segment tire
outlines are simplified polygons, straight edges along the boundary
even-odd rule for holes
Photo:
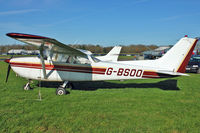
[[[56,95],[61,95],[59,96],[64,95],[66,94],[66,90],[63,88],[60,87],[56,89]]]
[[[32,88],[31,89],[30,85],[24,85],[23,89],[26,90],[31,90]]]

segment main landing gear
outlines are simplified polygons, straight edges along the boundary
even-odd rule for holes
[[[56,95],[61,95],[70,94],[70,90],[73,88],[73,84],[71,83],[68,82],[70,81],[64,81],[64,82],[61,86],[56,89]]]
[[[70,94],[70,90],[73,88],[73,84],[68,81],[64,81],[64,83],[57,88],[56,91],[56,95],[61,95]],[[30,90],[34,88],[31,88],[30,83],[31,85],[31,80],[27,80],[29,81],[24,85],[23,89],[26,90]]]

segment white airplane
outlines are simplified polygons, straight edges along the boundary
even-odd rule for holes
[[[179,40],[164,56],[158,59],[154,60],[123,61],[112,62],[106,61],[102,61],[96,58],[78,50],[70,47],[51,38],[33,35],[17,33],[8,33],[7,36],[11,37],[18,40],[38,47],[40,51],[40,57],[28,57],[14,58],[5,60],[5,62],[9,63],[6,81],[7,82],[9,74],[10,68],[18,75],[25,78],[29,80],[52,81],[65,81],[60,87],[56,89],[56,95],[62,95],[67,93],[66,87],[73,87],[72,83],[68,83],[71,81],[90,81],[113,80],[136,79],[161,78],[174,77],[178,76],[187,75],[188,74],[184,74],[186,67],[191,56],[194,48],[198,40],[193,38],[184,37]],[[24,87],[25,90],[30,89],[30,81]]]

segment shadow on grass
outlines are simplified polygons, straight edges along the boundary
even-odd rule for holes
[[[121,84],[119,83],[114,83],[102,81],[86,82],[73,82],[73,90],[79,90],[90,91],[94,91],[100,89],[116,89],[135,88],[158,88],[164,90],[180,90],[177,86],[177,80],[171,79],[170,80],[166,80],[154,83],[125,83],[121,82]],[[61,82],[41,82],[41,87],[57,88],[58,87],[63,83]]]

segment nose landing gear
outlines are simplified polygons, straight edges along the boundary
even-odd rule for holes
[[[31,80],[29,80],[27,84],[24,85],[23,89],[26,90],[31,90],[32,88],[31,89],[30,84]]]

